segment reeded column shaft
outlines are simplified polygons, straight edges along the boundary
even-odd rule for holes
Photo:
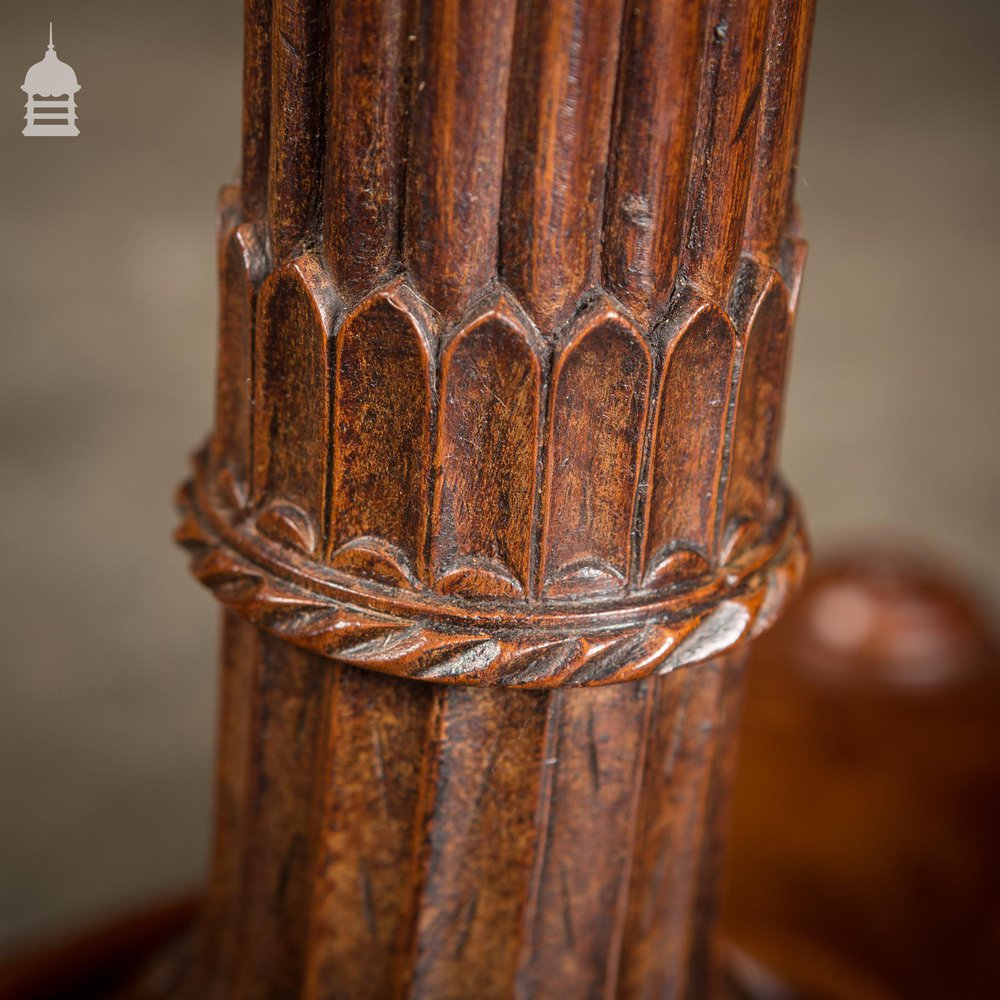
[[[223,192],[220,213],[221,324],[215,432],[180,500],[195,573],[226,604],[215,854],[197,961],[184,982],[191,996],[273,998],[712,997],[721,982],[715,916],[743,643],[771,623],[802,576],[805,549],[796,506],[775,472],[785,363],[805,249],[793,227],[792,182],[812,12],[811,0],[247,0],[242,184]]]

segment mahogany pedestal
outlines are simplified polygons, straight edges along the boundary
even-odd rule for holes
[[[775,471],[788,347],[804,257],[791,197],[812,7],[808,0],[247,0],[242,179],[219,200],[220,319],[216,427],[179,499],[194,573],[226,606],[215,844],[207,898],[190,957],[139,987],[139,995],[260,998],[712,997],[723,982],[716,917],[743,645],[774,622],[803,575],[806,551],[797,507]]]

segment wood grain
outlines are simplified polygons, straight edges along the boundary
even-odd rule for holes
[[[622,889],[629,865],[642,765],[650,718],[652,681],[629,685],[618,685],[567,697],[564,691],[551,695],[547,761],[551,761],[542,804],[542,824],[518,980],[518,996],[527,998],[544,994],[555,982],[568,996],[606,996],[616,980],[624,901]]]
[[[709,801],[709,782],[724,663],[711,662],[698,671],[681,671],[668,675],[654,690],[651,712],[651,731],[646,757],[630,879],[628,910],[625,920],[623,957],[616,994],[625,1000],[657,996],[682,997],[690,995],[690,961],[701,927],[693,918],[697,896],[697,875],[704,844],[703,832]]]
[[[463,1000],[473,983],[478,996],[512,996],[533,852],[536,848],[536,812],[543,767],[547,699],[544,695],[456,688],[448,690],[442,702],[437,765],[437,782],[427,820],[427,850],[416,935],[410,995],[417,997]]]
[[[214,835],[210,864],[209,891],[204,905],[206,936],[202,951],[205,964],[201,971],[206,985],[206,995],[211,998],[224,997],[239,973],[241,950],[241,917],[245,898],[253,804],[252,744],[256,720],[256,667],[260,639],[258,631],[232,612],[223,614],[218,731],[214,796]]]
[[[813,0],[247,0],[242,181],[220,199],[220,350],[215,434],[178,497],[193,571],[227,606],[215,858],[196,962],[183,978],[189,996],[355,998],[714,997],[721,981],[717,911],[742,645],[770,625],[800,585],[807,550],[797,505],[776,471],[783,383],[805,252],[792,197]]]
[[[311,866],[308,946],[303,997],[309,1000],[375,1000],[394,995],[398,981],[409,972],[401,946],[415,918],[421,872],[415,864],[414,846],[421,831],[423,761],[435,752],[439,697],[430,685],[400,684],[393,680],[343,667],[332,674],[325,742],[322,748],[321,782],[313,808],[319,811],[317,850]],[[358,816],[370,817],[362,827],[355,821]]]
[[[598,279],[604,180],[614,96],[614,70],[618,55],[622,8],[621,0],[527,0],[519,5],[514,47],[507,132],[501,247],[501,275],[548,336],[552,336],[573,311],[580,295]]]
[[[321,223],[320,200],[325,133],[326,62],[327,58],[328,22],[324,0],[274,0],[271,16],[271,91],[268,196],[268,222],[274,257],[279,262],[287,261],[316,241]]]
[[[695,296],[682,297],[659,333],[663,341],[663,370],[652,435],[651,474],[643,565],[644,583],[654,585],[677,577],[708,572],[716,561],[718,523],[733,376],[740,349],[731,322],[720,309]]]
[[[710,0],[705,5],[703,70],[698,115],[701,127],[696,134],[689,185],[688,221],[681,267],[685,277],[718,304],[724,304],[739,261],[755,152],[763,84],[763,62],[768,0]]]
[[[251,477],[252,459],[252,439],[255,320],[257,293],[266,273],[266,249],[259,229],[250,223],[237,224],[235,218],[222,234],[220,252],[220,302],[215,421],[212,442],[212,459],[217,472],[227,469],[237,488],[245,498]]]
[[[639,319],[646,321],[667,303],[677,271],[684,232],[681,224],[691,152],[697,118],[697,89],[702,51],[702,5],[696,0],[678,0],[668,3],[627,4],[618,76],[614,126],[609,160],[602,248],[603,281]]]
[[[328,98],[328,151],[325,162],[323,206],[324,249],[330,272],[345,298],[359,297],[386,278],[399,262],[399,223],[405,136],[403,126],[406,116],[404,83],[410,43],[406,36],[406,19],[403,0],[373,3],[368,0],[334,0],[331,5],[330,77]]]
[[[598,301],[573,324],[553,366],[547,462],[546,517],[542,539],[542,589],[549,595],[604,593],[624,588],[629,578],[634,515],[651,375],[651,354],[641,335],[608,300]]]
[[[424,1],[415,28],[412,104],[404,227],[404,259],[416,287],[432,306],[453,320],[459,317],[496,272],[507,95],[515,9],[513,0],[471,3],[460,0]]]
[[[403,586],[424,575],[431,472],[433,394],[436,342],[432,317],[407,285],[398,282],[364,300],[346,317],[337,333],[333,382],[333,496],[327,557],[334,565]]]
[[[792,195],[805,90],[805,79],[815,7],[814,0],[774,0],[770,13],[757,144],[752,171],[744,245],[751,251],[774,252],[779,245],[792,212]],[[807,44],[797,44],[804,37]]]
[[[750,263],[738,290],[738,312],[743,318],[741,326],[745,331],[744,359],[740,376],[733,437],[732,464],[727,501],[727,531],[732,532],[745,523],[759,525],[771,496],[776,467],[782,401],[789,344],[789,308],[787,291],[775,272]]]
[[[252,1000],[299,996],[305,959],[311,894],[311,859],[316,846],[312,807],[318,748],[321,744],[330,673],[324,666],[316,670],[317,658],[269,636],[261,636],[256,666],[250,784],[249,845],[241,907],[240,959],[235,981],[238,994]]]
[[[542,366],[526,324],[503,298],[449,341],[442,355],[441,406],[436,464],[437,473],[434,544],[434,563],[437,586],[447,592],[517,596],[526,593],[530,578],[532,527],[541,408]]]
[[[272,0],[245,0],[244,61],[241,172],[240,192],[242,215],[247,222],[260,222],[267,218],[270,153],[271,92],[271,44]]]
[[[717,796],[732,718],[722,707],[734,676],[727,661],[712,661],[702,668],[584,692],[478,690],[383,677],[297,650],[231,617],[227,622],[224,733],[217,792],[221,809],[213,891],[206,912],[218,923],[201,942],[200,959],[187,983],[192,996],[302,997],[311,1000],[378,1000],[388,997],[440,1000],[469,997],[470,984],[483,999],[550,996],[555,986],[568,996],[710,996],[689,987],[694,957],[714,949],[716,923],[698,914],[717,869],[717,830],[706,840],[704,827],[720,817]]]
[[[269,502],[296,509],[306,521],[301,546],[312,551],[319,542],[325,516],[329,438],[329,344],[336,308],[319,261],[307,256],[273,273],[260,290],[256,332],[253,427],[253,499],[260,508]]]

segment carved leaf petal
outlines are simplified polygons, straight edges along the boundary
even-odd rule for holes
[[[627,584],[631,562],[631,538],[651,372],[650,353],[643,339],[607,298],[595,304],[575,324],[566,344],[555,360],[550,409],[545,518],[542,546],[542,592],[551,596],[614,592]]]
[[[268,278],[259,294],[254,384],[253,497],[255,504],[279,498],[302,508],[319,533],[325,514],[329,429],[329,399],[328,340],[333,328],[334,296],[328,276],[317,258],[307,255],[290,262]]]
[[[295,504],[280,499],[269,504],[258,516],[256,520],[257,530],[266,537],[280,544],[287,545],[307,554],[313,552],[317,541],[315,528],[307,513]]]
[[[421,574],[428,513],[428,496],[431,477],[431,439],[433,356],[432,318],[408,286],[398,282],[364,300],[347,316],[337,336],[332,434],[334,439],[333,496],[329,548],[330,555],[357,537],[381,538],[398,570],[389,570],[396,580],[410,581]]]
[[[370,537],[363,537],[352,540],[333,553],[329,561],[332,567],[362,577],[406,589],[416,586],[417,582],[410,568],[405,554],[399,549],[383,539]]]
[[[745,338],[744,357],[740,375],[733,434],[732,456],[726,512],[727,534],[737,525],[744,523],[757,526],[751,537],[758,535],[774,486],[786,364],[789,342],[789,319],[788,292],[776,271],[750,260],[741,275],[736,309]]]
[[[664,343],[664,364],[652,436],[644,554],[644,584],[650,588],[668,583],[675,573],[682,579],[704,572],[714,560],[725,451],[725,438],[734,365],[738,355],[738,342],[731,324],[721,309],[691,294],[682,298],[669,317],[662,332]],[[691,553],[686,559],[676,556],[675,549]]]
[[[512,579],[520,592],[527,592],[530,577],[531,545],[541,401],[541,363],[526,323],[507,299],[501,297],[454,337],[444,351],[442,362],[441,399],[436,466],[438,470],[433,551],[435,578],[439,585],[459,569],[495,565],[503,569],[494,582],[481,573],[477,575],[484,588],[480,596],[508,595]]]

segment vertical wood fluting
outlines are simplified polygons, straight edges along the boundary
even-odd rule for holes
[[[415,286],[428,303],[450,321],[460,317],[496,271],[504,140],[514,9],[512,0],[498,0],[494,3],[469,3],[459,0],[418,3],[411,85],[411,107],[403,232],[405,266]]]
[[[555,0],[519,4],[510,84],[501,229],[501,276],[545,332],[552,336],[578,306],[581,295],[597,283],[601,236],[601,220],[623,4],[621,0]]]
[[[368,0],[331,0],[328,113],[328,144],[325,164],[324,211],[324,249],[331,275],[346,297],[356,297],[375,286],[399,265],[399,223],[405,154],[405,80],[408,54],[413,47],[407,29],[403,0],[373,3]]]
[[[708,983],[718,974],[713,933],[731,741],[742,653],[633,684],[542,692],[434,686],[334,664],[227,617],[224,642],[223,702],[214,859],[199,989],[211,997],[421,998],[712,996]]]
[[[195,572],[225,603],[214,857],[197,961],[185,980],[190,995],[223,1000],[434,998],[713,997],[722,981],[715,919],[744,641],[775,618],[803,572],[803,545],[794,506],[774,469],[787,351],[805,248],[791,227],[793,178],[813,7],[803,0],[247,0],[242,183],[223,192],[219,211],[220,337],[215,434],[181,500]]]
[[[687,191],[686,182],[696,117],[691,114],[699,79],[699,57],[703,36],[703,12],[700,0],[679,0],[673,3],[626,5],[611,155],[608,165],[602,256],[604,280],[608,286],[635,315],[646,322],[667,300],[676,274],[684,228],[680,225]]]

